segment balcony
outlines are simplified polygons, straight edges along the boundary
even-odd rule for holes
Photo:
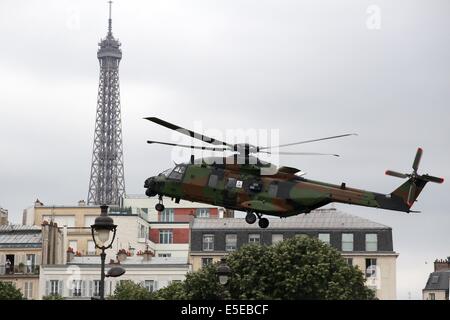
[[[36,265],[32,266],[21,266],[13,265],[9,268],[6,268],[6,266],[0,266],[0,276],[16,276],[14,277],[21,276],[30,276],[39,275],[39,266]]]

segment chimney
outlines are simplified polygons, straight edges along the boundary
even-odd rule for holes
[[[443,271],[450,270],[450,256],[446,258],[448,259],[436,259],[434,263],[434,270],[435,272],[439,271]]]
[[[87,206],[86,205],[86,204],[84,200],[79,200],[78,202],[78,206],[81,207]]]

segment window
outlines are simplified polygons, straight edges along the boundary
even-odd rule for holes
[[[24,297],[27,299],[32,299],[33,297],[33,282],[30,282],[28,281],[24,283],[24,288],[23,293],[24,291]]]
[[[176,166],[170,174],[168,178],[170,179],[177,180],[181,180],[185,170],[185,166],[179,165],[177,166]]]
[[[138,238],[142,239],[146,239],[148,235],[147,231],[147,227],[145,225],[139,224],[138,225]]]
[[[275,244],[280,242],[283,241],[283,234],[272,234],[272,244]]]
[[[209,258],[202,258],[202,268],[212,264],[213,262],[213,258],[207,257]]]
[[[161,212],[160,222],[173,222],[174,220],[174,209],[165,209],[165,210]]]
[[[232,189],[236,187],[236,185],[237,179],[233,178],[228,178],[226,186],[227,189]]]
[[[69,247],[73,249],[74,252],[78,251],[78,249],[77,245],[78,241],[76,240],[70,240],[69,243]]]
[[[96,253],[95,242],[91,240],[88,240],[88,249],[87,254],[90,255],[96,255]]]
[[[226,245],[225,247],[226,251],[235,251],[237,246],[237,235],[235,234],[226,234]]]
[[[50,280],[49,285],[50,283],[49,292],[48,290],[49,295],[55,295],[60,294],[60,281],[56,280]]]
[[[196,217],[201,218],[209,218],[210,216],[210,209],[206,208],[200,208],[196,209]]]
[[[328,233],[319,233],[318,235],[318,239],[327,244],[330,245],[330,234]]]
[[[431,282],[433,284],[437,284],[439,281],[439,275],[434,275],[433,277],[432,275]]]
[[[145,280],[144,283],[144,287],[150,292],[154,292],[155,290],[155,281],[153,280]]]
[[[160,253],[159,252],[158,257],[166,258],[171,257],[171,253]]]
[[[428,299],[431,300],[435,300],[435,293],[429,293],[429,295]]]
[[[217,186],[218,182],[218,176],[214,174],[212,174],[209,179],[208,184],[209,187],[214,188]]]
[[[28,254],[27,253],[26,258],[27,273],[30,273],[34,272],[36,261],[36,255],[34,254]]]
[[[73,280],[72,285],[72,296],[75,297],[81,297],[83,295],[82,288],[83,284],[82,280]]]
[[[378,250],[377,245],[377,234],[366,234],[365,237],[366,251],[376,251]]]
[[[248,238],[249,243],[255,243],[259,244],[260,242],[260,234],[249,234],[249,240]]]
[[[159,239],[159,243],[164,244],[169,244],[173,243],[173,234],[172,230],[160,230],[159,235],[160,235]]]
[[[376,273],[377,259],[375,258],[366,258],[366,277],[376,277]]]
[[[276,197],[278,190],[278,184],[273,183],[269,185],[268,193],[270,197]]]
[[[353,234],[349,233],[346,233],[342,234],[342,251],[353,251]]]
[[[203,251],[213,251],[214,249],[214,235],[210,234],[206,234],[204,235],[203,236]]]
[[[344,258],[345,261],[348,266],[353,266],[353,258]]]
[[[92,282],[92,288],[93,286],[92,296],[100,296],[100,280],[95,280],[93,281]],[[106,284],[105,285],[106,287]]]

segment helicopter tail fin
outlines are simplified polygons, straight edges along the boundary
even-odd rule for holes
[[[395,190],[391,193],[391,197],[397,201],[401,200],[403,204],[407,209],[403,211],[409,212],[412,206],[423,189],[428,182],[443,183],[444,179],[442,178],[431,176],[427,174],[423,175],[418,174],[417,172],[423,152],[422,148],[418,148],[417,152],[412,165],[413,171],[411,174],[401,173],[395,171],[387,170],[386,173],[388,175],[400,178],[408,178],[408,180]]]

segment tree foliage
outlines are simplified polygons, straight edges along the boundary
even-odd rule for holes
[[[6,282],[0,281],[0,300],[20,300],[24,299],[21,291],[15,287],[15,285],[10,282]]]
[[[139,284],[134,283],[130,280],[124,280],[119,283],[116,287],[114,293],[110,298],[114,300],[148,300],[152,299],[152,295],[146,288]]]
[[[354,299],[363,300],[375,298],[374,292],[365,286],[365,279],[363,273],[357,267],[349,266],[337,251],[320,240],[305,236],[297,236],[272,246],[265,246],[253,244],[244,246],[239,250],[228,255],[227,262],[232,272],[227,286],[220,285],[217,279],[216,272],[217,265],[209,266],[195,272],[187,274],[185,281],[181,283],[172,284],[155,294],[158,299],[300,299],[334,299],[343,300]]]

